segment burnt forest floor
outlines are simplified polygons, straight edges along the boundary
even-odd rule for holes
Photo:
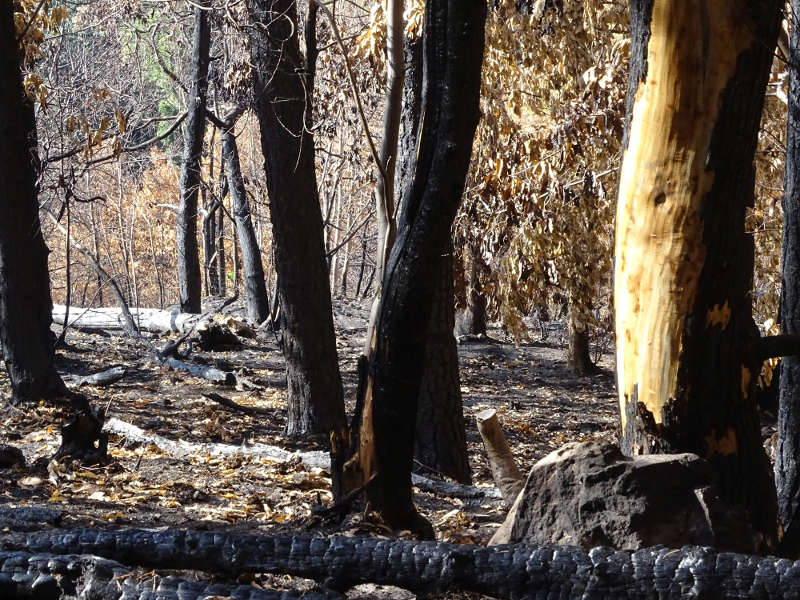
[[[69,331],[67,348],[58,351],[57,366],[64,377],[89,375],[119,364],[128,370],[122,380],[104,387],[81,387],[96,406],[107,407],[107,416],[135,425],[148,434],[191,443],[179,456],[151,443],[139,443],[111,433],[108,465],[86,466],[50,460],[58,448],[63,414],[47,405],[13,407],[4,401],[0,442],[22,449],[28,465],[0,469],[0,507],[41,506],[58,512],[60,527],[181,527],[311,535],[390,535],[387,529],[362,512],[345,516],[318,516],[311,507],[330,501],[328,474],[295,460],[282,461],[239,454],[223,456],[209,452],[210,443],[247,447],[255,443],[274,445],[290,451],[325,450],[320,442],[291,440],[284,437],[286,385],[283,359],[275,335],[262,333],[257,340],[243,338],[244,348],[228,352],[193,351],[187,362],[212,364],[245,376],[255,389],[226,388],[160,366],[143,345],[127,338]],[[606,340],[597,375],[575,376],[566,366],[566,328],[562,322],[546,323],[547,337],[542,341],[540,326],[531,327],[532,342],[515,344],[493,326],[487,340],[459,345],[461,380],[470,463],[475,486],[492,487],[491,474],[475,424],[475,413],[487,408],[495,408],[520,468],[524,473],[539,459],[566,442],[601,438],[612,442],[618,436],[611,344]],[[505,508],[498,500],[456,498],[416,490],[415,503],[435,527],[437,539],[461,543],[485,544],[504,518]],[[352,412],[356,383],[356,361],[364,343],[368,305],[367,301],[335,300],[337,342],[348,408]],[[268,412],[252,416],[226,407],[203,394],[219,394],[242,405],[261,407]],[[264,576],[258,581],[271,587],[309,585],[290,578]],[[352,597],[414,597],[408,593],[373,588]],[[2,530],[42,528],[41,524],[0,522]],[[0,393],[8,399],[10,390],[4,370],[0,376]],[[152,339],[153,346],[160,348],[167,339]]]

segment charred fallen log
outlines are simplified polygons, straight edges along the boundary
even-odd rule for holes
[[[94,556],[35,554],[24,552],[0,553],[0,598],[7,600],[62,600],[91,598],[95,600],[193,600],[212,597],[229,598],[236,600],[289,600],[301,598],[308,600],[334,600],[342,597],[334,592],[298,592],[265,590],[249,586],[186,580],[178,577],[141,577],[114,561]]]
[[[152,531],[140,530],[104,531],[88,529],[28,534],[10,534],[0,538],[0,547],[59,554],[93,554],[133,565],[173,569],[190,569],[234,575],[253,572],[283,573],[324,581],[325,587],[340,590],[362,582],[394,585],[422,593],[440,590],[469,590],[501,598],[746,598],[787,599],[800,597],[800,562],[730,553],[719,553],[710,548],[692,547],[673,549],[658,547],[627,552],[600,547],[587,551],[577,547],[523,544],[492,547],[457,545],[447,543],[347,537],[317,538],[249,535],[179,530]]]

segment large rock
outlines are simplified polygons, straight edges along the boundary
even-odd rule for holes
[[[743,510],[725,504],[719,497],[713,473],[708,463],[694,454],[656,455],[624,457],[616,446],[602,442],[568,443],[539,461],[530,472],[523,489],[504,523],[492,539],[490,545],[521,542],[550,543],[582,546],[588,548],[601,545],[624,549],[636,549],[657,545],[679,548],[685,545],[713,546],[717,549],[751,553],[759,550],[759,543],[748,526],[748,519]]]

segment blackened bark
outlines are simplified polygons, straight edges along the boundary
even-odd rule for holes
[[[203,227],[202,237],[203,241],[203,253],[205,266],[206,286],[206,293],[213,296],[219,295],[219,276],[217,268],[218,265],[216,257],[216,238],[217,212],[218,208],[213,197],[210,202],[204,202],[206,213],[202,219]]]
[[[311,98],[307,96],[297,34],[297,14],[295,0],[252,0],[249,4],[253,25],[250,31],[251,58],[255,67],[255,107],[259,121],[273,228],[275,266],[278,276],[284,354],[287,366],[289,416],[286,430],[290,435],[343,429],[345,425],[342,387],[334,335],[331,298],[323,240],[323,224],[316,181],[313,138],[306,123],[311,113]]]
[[[216,213],[217,224],[215,228],[216,234],[216,241],[215,245],[216,249],[218,284],[218,291],[223,297],[226,293],[227,280],[226,263],[226,255],[224,243],[225,219],[224,200],[228,193],[228,187],[227,178],[224,172],[224,165],[221,166],[223,170],[220,175],[219,194],[218,198],[219,206]]]
[[[784,221],[782,247],[782,283],[780,315],[782,334],[800,334],[800,24],[797,19],[800,14],[800,0],[792,0],[793,21],[791,30],[789,72],[790,77],[785,172],[785,194],[783,198]],[[787,356],[781,361],[778,424],[778,444],[776,453],[775,470],[779,517],[783,531],[782,550],[793,556],[800,556],[800,522],[797,518],[800,505],[800,473],[797,468],[800,457],[800,408],[797,401],[800,396],[800,356]]]
[[[453,276],[452,269],[453,258],[451,247],[440,260],[427,335],[424,362],[424,373],[419,391],[415,444],[415,458],[422,466],[451,477],[461,483],[468,484],[472,482],[468,459],[460,382],[457,346],[453,334],[454,318]]]
[[[433,532],[412,506],[411,486],[417,404],[424,368],[426,340],[441,256],[446,253],[450,244],[450,229],[461,199],[475,131],[479,117],[479,99],[486,5],[482,0],[430,0],[426,3],[423,102],[424,118],[412,184],[404,193],[396,241],[388,259],[376,329],[376,343],[370,357],[370,370],[361,429],[360,467],[370,482],[366,490],[372,505],[393,527],[408,528],[429,535]]]
[[[800,597],[800,562],[726,552],[717,552],[708,547],[686,546],[678,550],[661,546],[630,551],[599,547],[588,550],[574,546],[519,544],[488,547],[437,542],[335,536],[328,538],[273,536],[190,530],[139,530],[105,531],[88,529],[5,535],[0,541],[3,549],[22,548],[32,553],[52,553],[54,565],[65,559],[82,561],[89,566],[100,557],[149,568],[205,571],[233,576],[250,573],[278,573],[314,579],[336,589],[345,589],[361,582],[400,586],[423,595],[462,590],[507,599],[555,598],[679,600],[689,598],[720,599],[749,598],[790,600]],[[0,552],[0,573],[8,572],[6,560],[20,560],[22,552]],[[133,598],[163,598],[159,595]]]
[[[233,215],[235,220],[241,248],[246,296],[247,316],[251,323],[259,324],[266,320],[269,315],[269,304],[260,252],[252,222],[249,204],[241,172],[238,150],[234,133],[232,127],[222,132],[223,158],[227,172]]]
[[[182,312],[198,314],[201,310],[202,281],[197,239],[198,190],[201,184],[201,162],[206,122],[206,115],[210,37],[210,28],[208,18],[208,11],[196,6],[194,10],[195,23],[190,71],[191,75],[191,83],[187,99],[187,115],[184,133],[185,138],[180,179],[180,202],[177,217],[177,247],[180,303]]]
[[[568,351],[567,362],[569,368],[579,374],[584,375],[592,373],[596,371],[596,367],[591,359],[590,353],[589,332],[583,316],[579,314],[573,306],[570,306],[568,313]]]
[[[14,401],[36,401],[63,394],[67,390],[53,365],[53,336],[50,329],[52,306],[47,258],[49,252],[42,235],[38,210],[37,185],[39,162],[37,151],[36,128],[33,106],[23,90],[13,14],[15,3],[4,3],[0,11],[0,140],[0,272],[0,341],[6,368],[11,382]]]

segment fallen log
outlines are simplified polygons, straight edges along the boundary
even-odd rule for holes
[[[225,456],[238,455],[259,456],[283,462],[299,458],[306,466],[330,472],[330,458],[328,453],[320,451],[290,452],[276,446],[257,443],[239,446],[219,443],[194,443],[181,440],[174,440],[150,433],[134,425],[111,417],[105,424],[105,431],[111,432],[137,442],[154,444],[173,457],[182,458],[201,451],[206,453]],[[426,478],[412,473],[412,484],[422,490],[448,497],[500,499],[500,492],[495,488],[482,488]]]
[[[208,315],[191,314],[151,308],[142,308],[130,307],[130,312],[132,319],[141,331],[147,331],[158,334],[187,332],[203,318],[208,318]],[[76,307],[72,306],[69,310],[69,325],[84,330],[125,330],[125,325],[121,310],[115,307],[87,308]],[[67,308],[63,305],[54,304],[52,316],[55,323],[63,325]]]
[[[599,546],[588,551],[578,547],[524,544],[484,547],[434,542],[349,537],[313,538],[294,536],[268,536],[187,530],[139,530],[101,531],[97,528],[0,535],[0,548],[57,554],[91,554],[141,567],[197,570],[234,576],[246,573],[280,573],[324,581],[327,588],[342,590],[363,582],[392,585],[423,593],[458,590],[471,591],[501,598],[616,598],[620,599],[737,598],[791,599],[800,597],[800,562],[783,559],[717,552],[707,547],[653,548],[625,552]]]
[[[342,599],[341,595],[334,592],[303,592],[265,590],[249,586],[186,580],[175,576],[160,577],[149,574],[145,577],[135,573],[117,562],[91,555],[69,555],[33,554],[26,552],[0,552],[0,597],[4,600],[62,600],[90,598],[94,600],[198,600],[211,597],[239,600],[291,600],[298,599],[329,600]]]
[[[127,372],[125,368],[120,366],[116,366],[106,370],[86,376],[78,376],[67,381],[79,387],[84,385],[103,386],[113,383],[122,379]]]
[[[186,372],[196,377],[205,379],[214,383],[218,383],[228,386],[235,386],[237,382],[236,374],[228,371],[223,371],[218,368],[204,365],[194,365],[184,362],[172,357],[167,357],[162,363],[174,370]]]

